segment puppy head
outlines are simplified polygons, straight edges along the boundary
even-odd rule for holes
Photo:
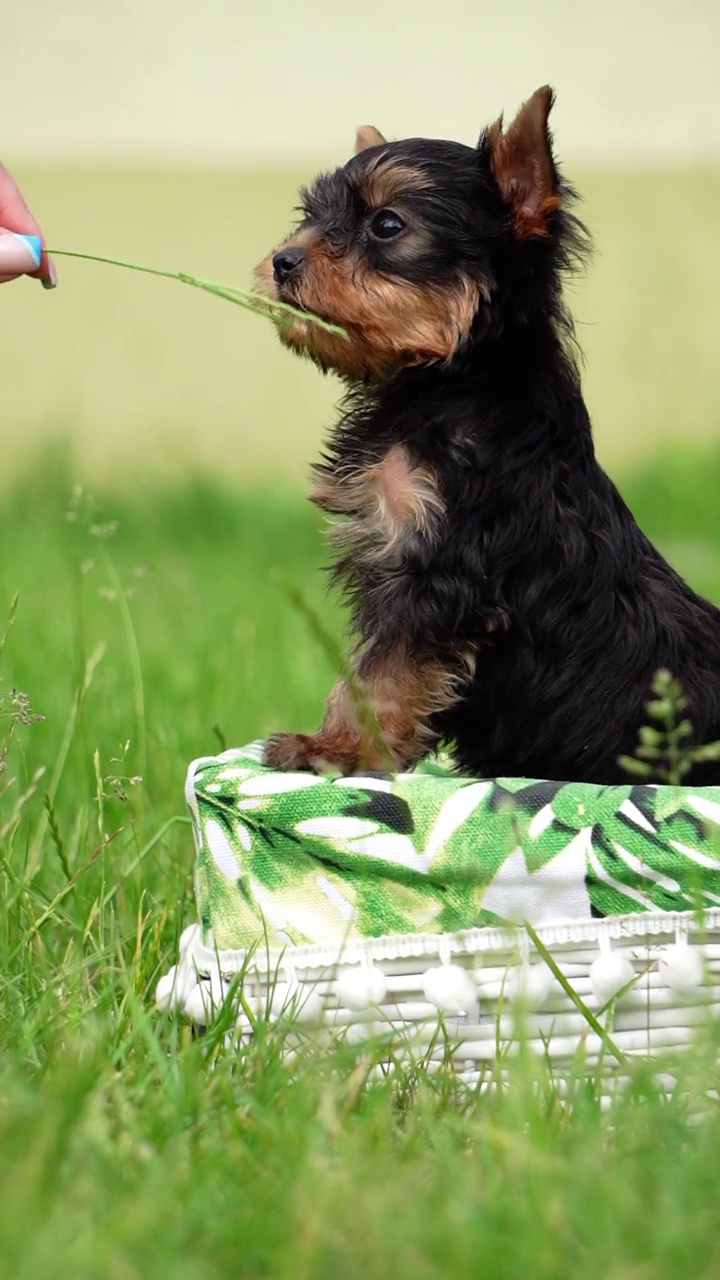
[[[349,379],[386,378],[408,365],[450,360],[486,329],[497,308],[525,305],[534,260],[539,287],[542,261],[561,244],[565,227],[562,209],[565,193],[553,160],[547,121],[553,99],[551,90],[543,87],[526,102],[507,131],[500,120],[483,132],[476,149],[455,142],[415,139],[389,143],[370,125],[358,130],[355,155],[347,163],[301,192],[300,225],[255,270],[259,292],[313,313],[344,328],[346,336],[335,335],[299,318],[281,326],[282,342],[313,359],[322,369],[334,369]]]

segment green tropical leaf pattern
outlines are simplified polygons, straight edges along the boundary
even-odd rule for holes
[[[262,743],[194,761],[188,774],[187,793],[197,850],[195,890],[206,941],[221,949],[331,943],[392,933],[442,933],[526,919],[535,924],[638,911],[685,910],[720,904],[720,789],[641,785],[609,786],[513,778],[471,779],[455,776],[448,760],[440,755],[411,773],[345,778],[274,772],[261,765]]]

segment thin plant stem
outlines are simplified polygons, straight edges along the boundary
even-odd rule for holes
[[[183,272],[167,270],[96,254],[52,248],[46,251],[54,256],[62,256],[111,265],[167,279],[172,279],[189,286],[205,291],[232,302],[256,314],[262,315],[280,324],[287,323],[294,319],[300,319],[338,336],[347,337],[345,330],[313,314],[277,300],[267,298],[260,294],[217,283]]]
[[[144,783],[146,771],[146,725],[144,683],[140,653],[131,612],[128,603],[127,595],[113,560],[102,544],[100,550],[102,560],[114,588],[121,615],[131,669],[133,689],[133,698],[137,737],[136,755],[138,771]]]
[[[102,641],[96,647],[86,663],[82,678],[77,687],[47,792],[50,804],[54,805],[57,791],[66,763],[84,701],[92,682],[95,670],[105,653],[105,646]],[[28,879],[32,879],[39,869],[41,858],[41,849],[48,823],[48,813],[46,807],[40,816],[28,850],[26,872]]]

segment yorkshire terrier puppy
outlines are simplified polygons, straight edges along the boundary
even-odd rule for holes
[[[336,682],[316,734],[279,733],[266,743],[266,764],[284,769],[408,768],[445,740],[463,773],[609,782],[625,778],[617,757],[634,753],[653,674],[664,666],[682,682],[697,744],[720,738],[720,612],[688,587],[645,537],[596,459],[579,377],[571,320],[560,293],[563,274],[580,263],[588,238],[572,211],[573,195],[556,168],[547,121],[554,95],[546,86],[533,95],[506,129],[501,119],[482,132],[476,149],[456,142],[415,139],[389,143],[372,127],[359,130],[355,157],[302,192],[302,221],[256,271],[259,290],[343,327],[343,337],[298,318],[280,331],[284,344],[344,378],[348,389],[327,452],[316,469],[312,501],[337,518],[335,575],[349,600],[353,641],[352,678]],[[720,764],[704,763],[688,780],[720,783]]]

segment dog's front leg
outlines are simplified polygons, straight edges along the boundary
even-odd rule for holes
[[[462,686],[472,674],[472,662],[466,654],[444,662],[435,658],[413,658],[397,655],[376,660],[365,657],[359,663],[357,677],[351,682],[339,679],[331,691],[322,723],[316,733],[311,735],[280,733],[269,738],[265,747],[264,764],[279,769],[336,770],[348,775],[364,769],[391,771],[412,767],[436,745],[439,736],[432,724],[433,717],[451,706],[461,695]]]

